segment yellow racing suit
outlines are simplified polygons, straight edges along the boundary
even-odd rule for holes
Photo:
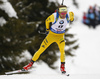
[[[64,49],[65,45],[64,35],[66,26],[67,25],[67,21],[65,17],[65,19],[61,19],[59,15],[59,17],[58,21],[54,24],[54,23],[56,19],[56,13],[54,13],[48,17],[45,22],[46,24],[46,28],[48,32],[49,30],[49,33],[43,41],[39,49],[34,55],[32,59],[34,61],[36,61],[39,57],[47,48],[48,47],[53,43],[56,42],[59,48],[61,54],[60,57],[61,62],[65,62],[65,53]],[[52,23],[51,27],[50,28],[50,23]],[[71,17],[70,19],[72,19]]]

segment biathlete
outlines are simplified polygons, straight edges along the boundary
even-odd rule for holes
[[[56,42],[59,48],[61,55],[60,57],[61,63],[60,69],[62,73],[66,73],[65,66],[65,53],[64,49],[65,45],[64,35],[67,24],[71,21],[71,23],[74,19],[74,13],[73,12],[69,12],[68,14],[67,8],[68,7],[64,5],[60,5],[58,8],[58,11],[54,13],[47,18],[45,22],[47,31],[49,31],[49,33],[43,41],[39,49],[34,55],[29,64],[23,67],[24,70],[27,70],[31,68],[33,64],[39,57],[47,48],[49,46],[53,43]],[[50,23],[52,23],[52,24],[50,27]]]

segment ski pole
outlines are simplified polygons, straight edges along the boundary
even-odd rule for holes
[[[62,4],[60,5],[63,5],[64,0],[62,0]]]

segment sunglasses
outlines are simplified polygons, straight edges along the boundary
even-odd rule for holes
[[[63,15],[64,15],[67,13],[65,12],[60,13]]]

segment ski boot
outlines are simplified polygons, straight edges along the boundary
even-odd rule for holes
[[[65,68],[65,62],[61,62],[61,66],[60,67],[62,74],[65,74],[66,73]]]
[[[27,70],[31,68],[34,62],[32,59],[29,64],[23,67],[24,70]]]

